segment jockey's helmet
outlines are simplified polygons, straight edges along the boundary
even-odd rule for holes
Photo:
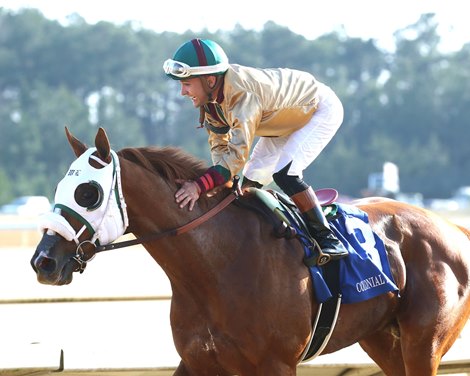
[[[193,39],[179,46],[172,58],[164,62],[163,68],[166,75],[176,80],[205,75],[221,75],[226,72],[229,66],[228,58],[222,48],[214,41],[206,39]]]

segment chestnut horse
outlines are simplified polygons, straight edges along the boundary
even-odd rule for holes
[[[144,241],[144,247],[166,273],[172,286],[171,321],[174,343],[181,359],[174,376],[194,375],[287,376],[293,375],[312,334],[312,324],[317,308],[308,269],[303,264],[304,250],[297,239],[275,238],[271,224],[256,213],[235,205],[228,205],[215,215],[180,233],[173,230],[202,216],[233,193],[226,189],[211,197],[201,197],[193,211],[179,208],[175,201],[176,179],[194,179],[205,171],[205,163],[174,148],[128,148],[114,154],[104,129],[100,129],[96,135],[95,148],[89,148],[66,130],[68,139],[77,158],[56,191],[56,210],[41,222],[45,233],[31,261],[40,283],[58,285],[71,283],[73,271],[83,271],[85,264],[101,245],[111,243],[125,232],[134,234],[138,238],[159,233],[158,239]],[[436,375],[442,356],[449,350],[467,321],[470,313],[470,231],[453,224],[424,209],[395,201],[376,199],[357,203],[367,213],[374,231],[383,239],[399,294],[388,293],[363,302],[341,305],[335,330],[322,354],[332,353],[357,342],[387,375],[429,376]],[[68,178],[81,176],[84,181],[73,191]]]

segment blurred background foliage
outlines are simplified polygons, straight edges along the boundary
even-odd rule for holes
[[[316,188],[332,186],[349,196],[361,196],[370,173],[380,171],[385,161],[394,162],[400,169],[401,191],[420,192],[426,197],[449,197],[457,187],[470,184],[470,89],[470,42],[459,51],[441,52],[434,14],[423,14],[416,23],[395,33],[396,48],[393,52],[379,49],[374,40],[354,39],[335,31],[311,41],[272,22],[266,23],[261,31],[246,30],[239,26],[230,31],[211,33],[158,33],[128,24],[119,26],[104,21],[91,26],[76,14],[67,26],[45,18],[39,11],[29,9],[14,13],[0,7],[0,205],[19,195],[45,195],[52,199],[54,188],[74,158],[64,134],[64,126],[68,126],[77,137],[92,145],[98,126],[105,127],[115,150],[128,146],[176,145],[210,163],[206,131],[197,128],[198,112],[187,99],[180,97],[178,84],[166,78],[161,69],[163,63],[181,43],[196,36],[213,39],[222,45],[233,63],[261,67],[289,67],[308,71],[337,91],[345,106],[345,119],[337,135],[317,160],[305,171],[305,179]]]

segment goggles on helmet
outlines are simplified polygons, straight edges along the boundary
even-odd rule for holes
[[[185,78],[196,75],[203,75],[220,73],[225,72],[228,68],[228,63],[226,62],[220,63],[215,65],[190,67],[188,64],[170,59],[169,59],[164,62],[163,67],[164,72],[179,78]]]

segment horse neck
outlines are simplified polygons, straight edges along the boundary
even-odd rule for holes
[[[129,229],[137,238],[154,233],[159,233],[177,228],[202,215],[206,210],[197,204],[191,213],[187,208],[179,209],[174,196],[176,188],[158,176],[140,168],[136,168],[132,165],[127,166],[125,161],[122,167],[122,177],[123,191],[128,210],[129,222]],[[155,241],[144,244],[146,249],[162,268],[168,276],[173,284],[179,282],[183,283],[197,280],[201,282],[205,280],[210,281],[213,268],[208,268],[219,262],[218,257],[227,257],[230,253],[230,247],[224,250],[224,254],[204,251],[212,248],[208,243],[216,240],[218,235],[203,226],[197,228],[182,235],[165,237]],[[223,220],[224,211],[216,215],[218,220]]]

